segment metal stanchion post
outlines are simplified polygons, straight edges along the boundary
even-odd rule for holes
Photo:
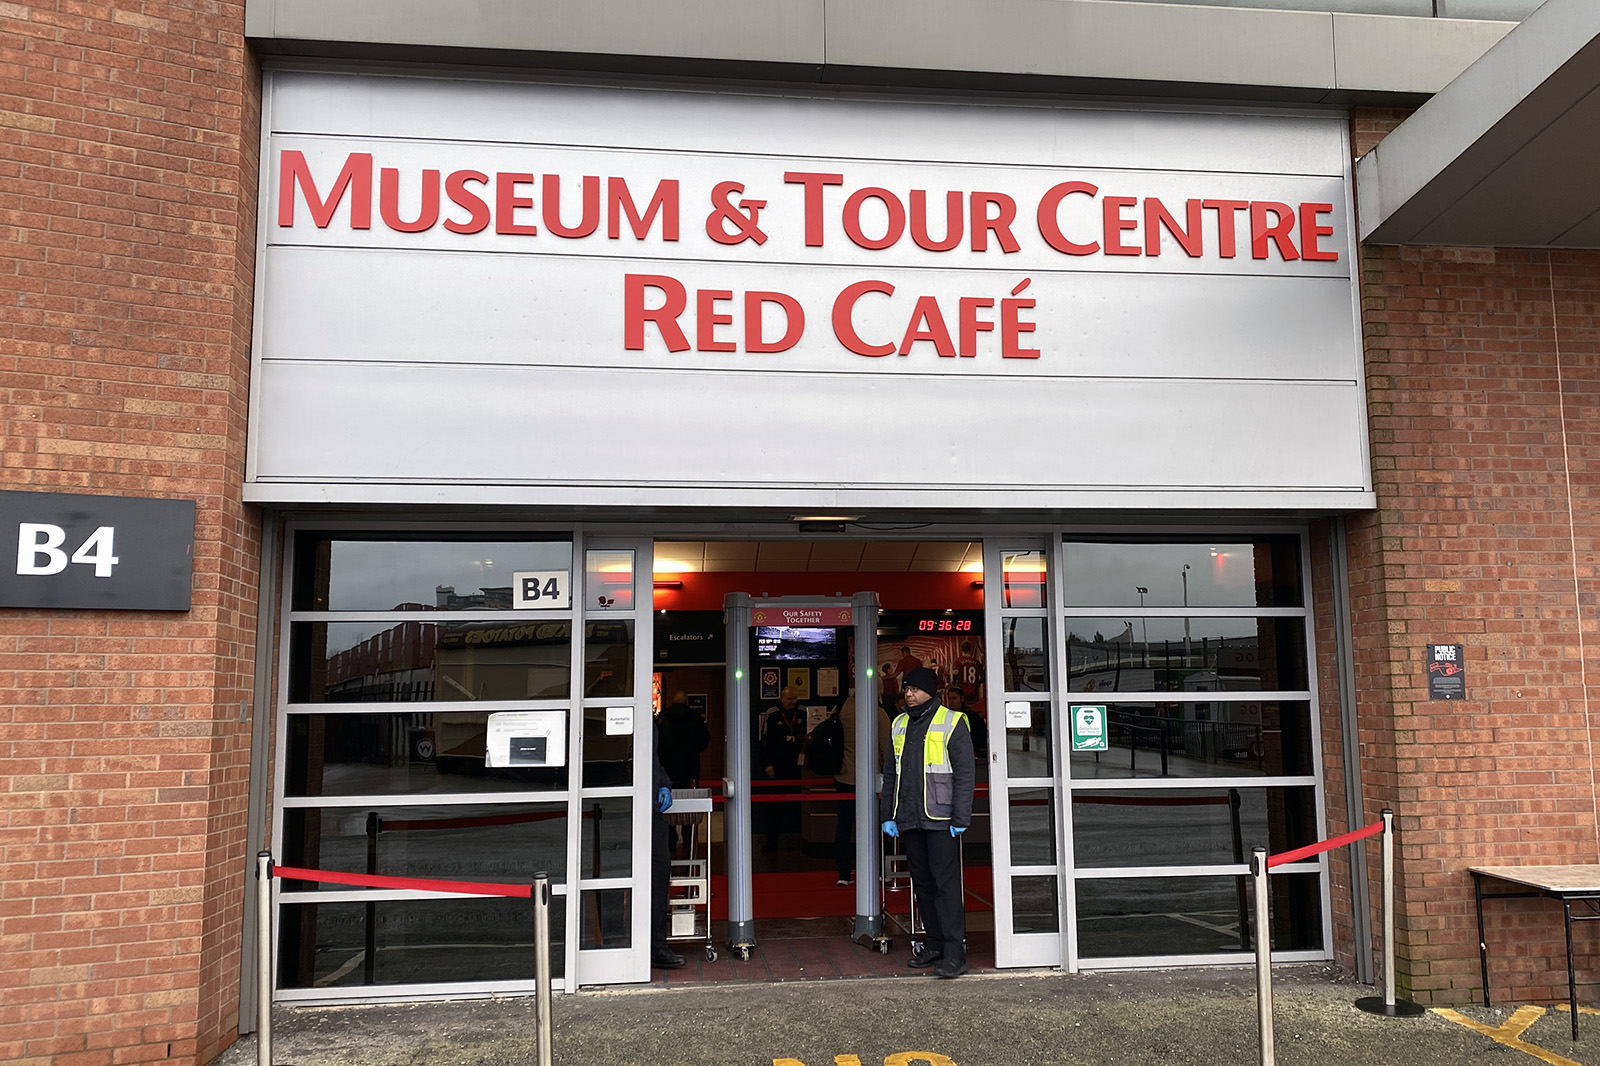
[[[1254,882],[1257,996],[1258,1000],[1258,1020],[1261,1066],[1275,1066],[1275,1053],[1273,1035],[1273,1010],[1271,976],[1271,939],[1269,925],[1269,905],[1267,851],[1262,847],[1254,847],[1250,867]]]
[[[540,871],[535,873],[532,885],[535,943],[537,1066],[552,1066],[552,1030],[549,911],[550,899],[550,886],[548,872]]]
[[[272,932],[272,859],[270,851],[262,850],[257,855],[257,973],[257,1066],[272,1066],[271,1031],[272,974],[273,941]]]
[[[1393,810],[1386,808],[1380,812],[1384,826],[1381,836],[1381,878],[1384,991],[1383,997],[1361,997],[1354,1005],[1363,1011],[1393,1017],[1414,1017],[1424,1013],[1424,1008],[1411,1000],[1396,1000],[1394,937],[1394,843]]]

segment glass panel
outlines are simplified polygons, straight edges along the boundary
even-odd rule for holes
[[[299,534],[296,543],[296,568],[292,601],[294,610],[418,611],[423,610],[502,610],[512,608],[512,574],[519,571],[571,571],[572,547],[569,540],[455,540],[436,537],[411,539],[388,533],[377,539],[310,531]]]
[[[1283,788],[1150,790],[1076,793],[1072,805],[1074,858],[1077,866],[1085,868],[1245,864],[1253,847],[1262,846],[1272,855],[1317,841],[1315,789],[1309,787]]]
[[[1153,777],[1239,777],[1308,775],[1314,772],[1309,702],[1251,702],[1115,703],[1107,705],[1109,751],[1073,752],[1069,758],[1073,779]]]
[[[580,876],[587,878],[614,877],[629,877],[632,871],[632,800],[626,796],[601,799],[585,799],[583,803],[581,862],[583,867]]]
[[[1049,671],[1046,650],[1046,621],[1042,618],[1006,618],[1001,622],[1004,642],[1004,684],[1007,692],[1049,691]]]
[[[1043,551],[1002,551],[1002,567],[1004,576],[1002,606],[1009,608],[1037,608],[1046,606],[1046,576],[1045,556]]]
[[[1128,692],[1299,691],[1308,688],[1304,619],[1298,618],[1156,618],[1066,617],[1069,692]]]
[[[1080,958],[1102,958],[1251,952],[1252,894],[1249,875],[1234,876],[1079,879],[1076,883]],[[1321,902],[1319,876],[1311,875],[1274,875],[1270,880],[1274,950],[1312,950],[1321,948]]]
[[[587,949],[611,948],[626,948],[631,946],[632,907],[633,893],[630,889],[606,889],[581,892],[582,916],[580,927],[580,948]]]
[[[1064,547],[1063,581],[1066,607],[1297,607],[1303,605],[1299,541],[1293,534],[1254,538],[1252,542],[1214,540],[1183,544],[1065,542]]]
[[[1007,728],[1005,733],[1007,749],[1006,770],[1008,778],[1048,778],[1053,776],[1054,732],[1049,702],[1030,702],[1031,727],[1023,728]],[[1004,722],[1003,706],[999,712]]]
[[[629,697],[633,695],[634,683],[634,623],[629,621],[587,623],[585,629],[585,683],[584,696],[589,697]]]
[[[591,550],[586,552],[586,606],[589,611],[612,610],[631,610],[634,604],[633,585],[636,553],[632,550]]]
[[[556,882],[565,881],[567,816],[565,803],[530,805],[456,805],[440,807],[294,808],[285,809],[283,864],[310,869],[453,880],[528,884],[534,873],[543,870]],[[352,891],[349,886],[287,881],[285,891]]]
[[[1009,792],[1010,841],[1011,861],[1012,866],[1040,866],[1053,865],[1056,861],[1055,802],[1053,789],[1014,789]]]
[[[534,979],[533,906],[529,899],[460,896],[451,899],[336,903],[287,903],[280,908],[279,979],[282,988],[341,988],[380,985]],[[552,977],[564,976],[565,897],[553,897],[549,907]],[[366,940],[369,924],[373,931],[375,949],[369,979],[366,962]]]
[[[355,623],[292,623],[288,694],[291,702],[388,702],[549,699],[569,696],[571,667],[570,622],[501,622],[437,623],[407,621]]]
[[[379,794],[467,793],[566,789],[568,778],[565,766],[488,768],[485,764],[488,711],[379,714],[295,714],[288,717],[285,796],[353,796]]]
[[[1043,876],[1017,876],[1012,878],[1013,933],[1059,933],[1059,911],[1058,880],[1055,875]]]
[[[584,787],[626,786],[632,784],[634,740],[633,734],[611,735],[606,734],[606,708],[586,708],[583,712],[583,768],[582,783]]]

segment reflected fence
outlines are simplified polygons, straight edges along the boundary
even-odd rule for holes
[[[1128,749],[1131,769],[1137,771],[1140,750],[1158,756],[1161,776],[1170,774],[1169,755],[1202,759],[1209,762],[1228,761],[1254,766],[1259,772],[1266,773],[1266,758],[1263,727],[1259,724],[1173,718],[1109,709],[1107,716],[1109,746]]]

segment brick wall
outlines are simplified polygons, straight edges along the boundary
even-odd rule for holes
[[[1369,422],[1378,510],[1349,522],[1357,693],[1367,808],[1393,806],[1399,813],[1398,946],[1401,989],[1424,1004],[1469,1002],[1481,986],[1470,865],[1599,862],[1591,685],[1600,678],[1595,620],[1597,508],[1600,341],[1600,253],[1502,249],[1366,247],[1361,262]],[[1559,907],[1550,901],[1507,901],[1487,904],[1493,983],[1498,999],[1565,1000],[1564,943]],[[1422,656],[1428,642],[1466,645],[1467,700],[1429,701]],[[1356,115],[1357,138],[1375,143],[1389,117]],[[1579,936],[1581,981],[1596,981],[1600,958]]]
[[[252,286],[259,77],[242,39],[243,5],[237,2],[85,3],[0,1],[0,385],[0,487],[187,498],[198,501],[193,609],[181,614],[0,610],[0,1061],[78,1066],[144,1061],[205,1062],[234,1039],[250,728],[237,720],[252,683],[259,519],[241,506]]]

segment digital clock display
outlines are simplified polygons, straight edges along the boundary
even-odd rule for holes
[[[919,619],[916,627],[918,633],[964,633],[973,631],[974,625],[972,619],[965,619],[936,617]]]

